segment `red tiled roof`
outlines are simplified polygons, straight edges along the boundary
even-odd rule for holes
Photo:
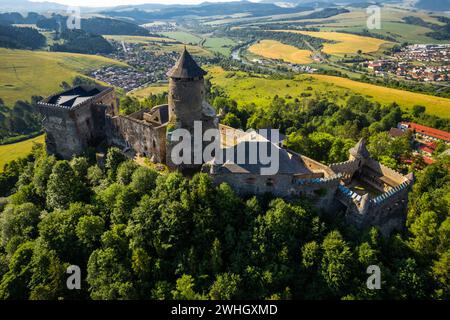
[[[425,163],[425,164],[429,165],[434,163],[434,160],[428,157],[424,156],[423,159]]]
[[[439,139],[449,142],[450,142],[450,133],[449,133],[445,131],[425,126],[416,123],[410,122],[405,122],[401,124],[403,124],[408,126],[408,128],[413,130],[417,133],[423,134],[426,135]]]
[[[425,145],[423,145],[419,146],[419,148],[420,150],[428,153],[431,154],[434,152],[434,149],[431,148]]]

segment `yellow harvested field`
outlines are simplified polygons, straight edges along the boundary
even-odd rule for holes
[[[150,95],[154,95],[159,94],[164,92],[168,92],[168,85],[162,85],[160,86],[149,86],[145,88],[129,92],[128,95],[130,95],[139,99],[144,99],[150,96]]]
[[[368,37],[345,33],[322,31],[311,31],[289,30],[280,30],[286,32],[297,33],[327,40],[335,41],[337,43],[325,43],[322,50],[325,53],[335,55],[353,54],[358,52],[359,49],[364,53],[377,52],[382,45],[391,43],[389,41]]]
[[[278,41],[270,40],[263,40],[258,43],[251,46],[248,50],[252,53],[266,58],[273,59],[280,59],[284,61],[299,64],[306,64],[312,62],[311,56],[312,52],[308,50],[301,50],[293,46],[284,44]]]
[[[363,95],[368,95],[372,97],[377,101],[383,104],[387,104],[395,102],[401,106],[409,109],[415,105],[422,105],[427,107],[427,113],[439,116],[443,118],[450,118],[450,99],[418,93],[374,85],[339,77],[315,74],[311,76],[323,82],[334,84],[338,87],[342,87]]]
[[[34,144],[37,143],[44,143],[44,135],[41,135],[34,138],[19,142],[12,144],[0,145],[0,172],[2,171],[5,164],[9,162],[28,155],[31,151]]]

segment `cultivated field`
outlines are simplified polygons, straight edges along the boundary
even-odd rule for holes
[[[322,75],[299,75],[291,80],[274,80],[261,76],[250,76],[246,73],[242,72],[227,72],[219,67],[208,68],[212,84],[223,88],[228,95],[242,105],[254,103],[256,106],[263,107],[267,106],[272,100],[275,95],[284,98],[288,101],[294,101],[295,99],[304,100],[310,99],[315,97],[320,98],[325,98],[340,104],[345,103],[349,96],[353,94],[360,94],[373,101],[376,101],[384,105],[396,102],[404,109],[408,109],[415,105],[424,105],[427,109],[427,113],[436,115],[442,117],[450,118],[450,99],[436,97],[373,85],[338,77]],[[303,97],[306,93],[309,97]]]
[[[389,41],[374,38],[344,33],[335,32],[317,31],[309,31],[287,30],[281,30],[279,31],[297,33],[307,35],[312,37],[321,38],[326,40],[330,40],[337,43],[325,43],[322,50],[325,53],[333,55],[337,55],[352,54],[356,53],[360,50],[365,53],[375,52],[379,50],[381,46],[385,44],[389,44]]]
[[[80,75],[85,72],[99,68],[106,65],[126,65],[117,61],[99,56],[68,53],[63,53],[36,51],[12,50],[0,48],[0,96],[8,106],[18,100],[29,100],[32,95],[38,95],[45,96],[61,89],[60,84],[64,81],[69,82],[76,76]]]
[[[163,85],[159,86],[149,86],[145,88],[129,92],[128,94],[132,96],[136,97],[140,99],[144,99],[151,95],[159,94],[160,93],[167,92],[168,90],[168,86],[166,85]]]
[[[230,55],[232,47],[237,44],[232,40],[232,39],[224,37],[209,37],[211,38],[206,38],[202,44],[205,48],[207,48],[212,51],[220,53],[226,56]]]
[[[44,134],[39,136],[31,139],[16,143],[12,144],[4,145],[0,145],[0,172],[2,171],[5,164],[13,160],[23,157],[27,156],[31,151],[32,147],[34,143],[44,143]]]
[[[173,31],[169,32],[165,32],[161,33],[163,36],[172,39],[188,44],[198,44],[202,39],[202,38],[198,36],[191,33],[180,31]]]
[[[164,37],[139,36],[117,35],[103,35],[103,37],[109,40],[114,40],[119,42],[134,43],[158,43],[160,42],[165,43],[176,42],[177,40]]]
[[[301,50],[293,46],[284,44],[280,42],[272,40],[263,40],[258,43],[251,46],[247,49],[252,53],[266,58],[273,59],[280,59],[284,61],[299,64],[306,64],[312,62],[311,57],[312,52],[308,50]]]

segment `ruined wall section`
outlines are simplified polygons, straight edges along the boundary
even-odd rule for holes
[[[337,188],[339,184],[340,176],[336,176],[328,178],[322,178],[302,179],[290,174],[280,174],[273,176],[267,176],[249,173],[219,173],[212,174],[213,181],[217,185],[225,182],[230,185],[236,193],[244,196],[249,195],[261,195],[269,193],[275,196],[291,200],[303,197],[310,199],[315,206],[326,211],[331,206],[334,199]]]
[[[164,163],[166,156],[166,151],[165,147],[166,143],[166,125],[155,126],[142,120],[134,118],[144,114],[145,110],[142,110],[135,114],[128,116],[118,115],[120,116],[107,116],[107,123],[106,128],[108,144],[117,146],[125,150],[129,149],[138,155],[150,158],[151,161],[155,162]]]
[[[389,168],[378,162],[373,159],[368,159],[365,163],[365,165],[376,172],[379,172],[381,175],[386,177],[393,181],[398,185],[403,183],[404,182],[408,181],[408,179],[400,173],[390,168]]]
[[[333,171],[337,173],[341,173],[344,180],[348,180],[352,178],[354,174],[358,171],[361,165],[361,160],[355,159],[351,160],[350,160],[343,162],[332,164],[331,163],[330,167]]]

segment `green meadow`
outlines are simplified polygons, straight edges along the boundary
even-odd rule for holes
[[[69,53],[17,50],[13,50],[0,48],[0,96],[8,106],[18,100],[29,100],[31,96],[36,95],[45,96],[51,94],[60,89],[60,84],[64,81],[69,82],[75,77],[81,75],[86,72],[108,65],[126,65],[117,61],[99,56]]]
[[[27,156],[31,152],[32,148],[35,143],[44,143],[44,135],[40,135],[40,136],[13,144],[0,145],[0,172],[2,171],[5,164],[13,160]]]
[[[219,67],[214,67],[208,69],[212,84],[218,87],[223,88],[230,98],[235,100],[242,105],[254,103],[258,106],[263,107],[269,105],[275,95],[277,95],[289,101],[309,99],[316,97],[321,98],[326,98],[337,103],[343,103],[353,94],[360,94],[370,100],[378,102],[383,105],[387,105],[394,102],[398,103],[405,111],[415,105],[422,105],[426,107],[427,113],[436,115],[441,117],[450,118],[450,99],[384,87],[333,76],[319,75],[298,75],[294,79],[278,80],[270,79],[264,76],[252,75],[242,72],[228,72]]]

